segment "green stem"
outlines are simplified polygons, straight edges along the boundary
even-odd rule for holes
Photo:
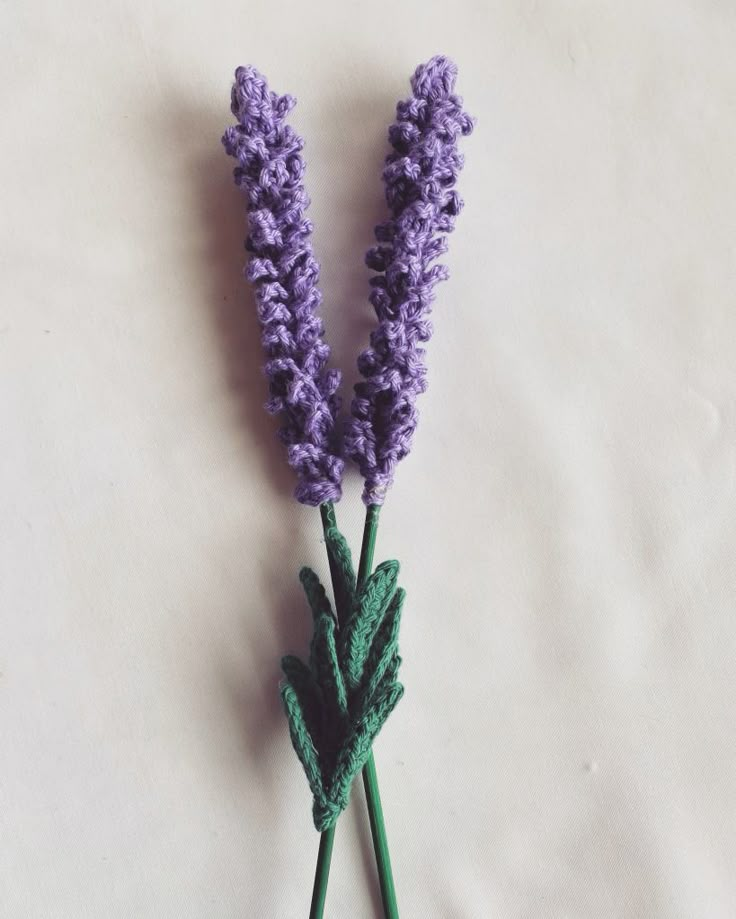
[[[398,910],[374,758],[371,753],[362,774],[376,859],[385,919],[399,919]],[[324,910],[334,839],[335,825],[321,835],[310,914],[310,919],[322,919]],[[369,505],[367,509],[357,580],[359,588],[372,570],[380,507],[379,505]],[[336,525],[334,505],[330,501],[320,506],[323,529]],[[328,553],[334,590],[337,580],[333,559]],[[344,611],[337,609],[338,620]]]
[[[374,758],[372,750],[362,773],[377,866],[385,919],[398,919],[399,916],[382,807]],[[358,587],[360,587],[372,570],[380,508],[380,506],[371,504],[367,508],[358,574]]]
[[[331,860],[334,841],[336,824],[321,834],[310,912],[310,919],[322,919],[324,911]]]
[[[310,919],[322,919],[324,911],[336,827],[336,823],[321,834],[315,874],[310,914]],[[320,511],[323,529],[325,537],[330,526],[336,526],[334,507],[333,502],[326,502],[320,506]],[[336,567],[331,553],[328,551],[331,578],[333,585],[333,591],[337,599],[337,578]],[[344,611],[337,608],[336,598],[336,614],[339,620]]]

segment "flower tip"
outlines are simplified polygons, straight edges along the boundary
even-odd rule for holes
[[[289,95],[279,96],[269,90],[267,79],[251,64],[236,68],[231,94],[231,111],[241,124],[251,128],[254,120],[262,117],[281,119],[293,108],[296,100]]]
[[[418,66],[411,80],[412,88],[415,96],[428,99],[433,98],[441,98],[449,95],[453,92],[458,71],[455,63],[449,58],[443,55],[436,55],[425,63]]]
[[[231,111],[242,125],[269,101],[269,92],[267,82],[257,69],[251,66],[239,66],[236,70],[231,92]]]
[[[258,98],[263,99],[268,97],[268,84],[266,78],[254,67],[250,65],[236,67],[233,86],[233,94],[237,93],[238,97],[242,99],[254,99]]]
[[[265,84],[267,82],[264,76],[252,65],[241,65],[236,68],[235,73],[235,82],[244,84],[250,81],[259,81]]]

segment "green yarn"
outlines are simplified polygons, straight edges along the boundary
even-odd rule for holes
[[[351,614],[340,634],[340,657],[349,689],[355,689],[360,683],[370,649],[378,627],[382,622],[395,591],[399,568],[398,561],[387,561],[378,566],[368,578],[353,600]]]
[[[289,725],[292,744],[303,767],[315,800],[324,796],[323,779],[318,754],[306,724],[302,703],[297,692],[290,683],[286,682],[281,687],[281,694]]]
[[[353,566],[351,552],[346,540],[337,527],[334,506],[331,501],[321,506],[327,552],[330,564],[331,577],[335,594],[336,612],[339,619],[344,620],[351,606],[356,584],[356,575]]]
[[[361,696],[364,706],[374,700],[384,684],[390,685],[395,681],[401,660],[398,651],[398,636],[402,606],[405,598],[405,590],[398,588],[393,597],[383,620],[373,640],[365,667],[361,687]]]
[[[305,772],[313,797],[313,819],[319,832],[331,828],[348,803],[352,782],[368,760],[374,739],[403,694],[403,686],[396,680],[401,659],[398,653],[398,632],[405,591],[397,586],[399,564],[395,561],[382,562],[356,593],[356,578],[348,545],[335,524],[333,512],[325,533],[338,610],[345,625],[338,633],[337,620],[323,586],[312,569],[302,568],[300,579],[313,616],[314,626],[308,665],[295,656],[285,656],[281,663],[285,678],[280,689],[292,743]]]
[[[298,657],[289,655],[282,658],[281,663],[282,669],[286,677],[290,688],[295,695],[299,708],[299,713],[305,729],[313,744],[319,746],[321,742],[323,732],[322,725],[323,699],[321,690],[310,668]]]
[[[303,567],[300,571],[299,578],[305,592],[310,607],[312,611],[314,621],[317,622],[321,615],[325,614],[331,617],[333,616],[329,600],[325,590],[318,577],[313,570],[307,567]]]
[[[348,805],[350,789],[354,778],[361,771],[369,756],[374,739],[402,696],[405,688],[400,684],[395,682],[382,688],[379,694],[367,707],[367,712],[357,719],[353,731],[339,752],[330,787],[330,803],[338,805],[341,811]],[[316,827],[321,830],[331,824],[325,823],[324,827]]]

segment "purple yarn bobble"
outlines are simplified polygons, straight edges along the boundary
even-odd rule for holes
[[[269,381],[270,398],[265,407],[271,414],[282,413],[285,422],[278,435],[288,447],[288,458],[299,479],[295,494],[299,502],[313,506],[340,499],[344,462],[332,448],[339,401],[336,394],[340,381],[340,371],[325,369],[330,351],[322,337],[325,330],[317,312],[322,297],[318,287],[319,266],[313,254],[310,238],[313,224],[304,216],[309,202],[303,183],[305,166],[301,153],[304,141],[283,121],[296,102],[292,96],[271,93],[263,76],[251,66],[237,68],[231,98],[231,110],[239,122],[227,129],[222,139],[225,150],[239,162],[234,171],[235,182],[247,195],[248,229],[246,248],[251,254],[245,275],[254,286],[263,344],[267,359],[264,369]]]
[[[374,229],[378,244],[367,253],[366,265],[379,273],[371,278],[371,300],[380,323],[370,336],[370,346],[358,357],[358,369],[365,380],[357,384],[345,435],[345,453],[357,463],[365,480],[363,499],[366,504],[382,504],[399,461],[409,453],[418,418],[415,399],[426,389],[425,353],[418,343],[428,341],[433,330],[428,319],[436,283],[449,275],[445,266],[430,264],[447,250],[446,234],[452,231],[463,202],[453,188],[464,161],[457,148],[458,137],[472,132],[473,120],[462,108],[462,99],[453,93],[457,72],[454,62],[439,55],[417,68],[411,81],[413,96],[397,105],[397,119],[388,132],[393,151],[386,157],[383,175],[391,218]]]

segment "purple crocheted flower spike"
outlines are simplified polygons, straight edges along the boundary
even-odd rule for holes
[[[438,56],[418,67],[411,81],[413,96],[397,105],[397,119],[388,132],[393,151],[387,156],[383,175],[391,218],[375,228],[377,245],[368,252],[365,263],[379,274],[372,277],[370,298],[380,323],[370,336],[370,346],[359,356],[358,367],[364,380],[356,384],[350,419],[346,426],[345,453],[357,463],[365,480],[363,499],[366,504],[382,504],[399,461],[408,454],[417,422],[416,396],[427,388],[424,350],[418,345],[429,340],[433,328],[428,320],[436,282],[447,277],[447,267],[431,263],[447,250],[446,235],[451,231],[463,203],[454,188],[463,160],[457,148],[458,136],[471,134],[474,120],[463,111],[461,98],[453,93],[457,68],[447,57]]]
[[[296,102],[288,95],[280,96],[270,91],[263,76],[252,67],[237,68],[230,105],[238,123],[228,128],[222,139],[225,150],[239,162],[234,171],[235,182],[246,194],[248,211],[247,250],[252,254],[245,275],[254,285],[263,346],[266,354],[265,372],[269,380],[270,398],[266,406],[269,413],[281,413],[285,423],[278,434],[288,447],[288,458],[299,479],[295,494],[300,502],[314,506],[339,499],[344,462],[333,449],[335,421],[339,406],[336,392],[341,378],[338,371],[325,369],[330,351],[323,339],[324,327],[316,312],[322,299],[318,288],[319,268],[310,243],[312,224],[304,215],[309,203],[304,184],[303,140],[283,121]]]

